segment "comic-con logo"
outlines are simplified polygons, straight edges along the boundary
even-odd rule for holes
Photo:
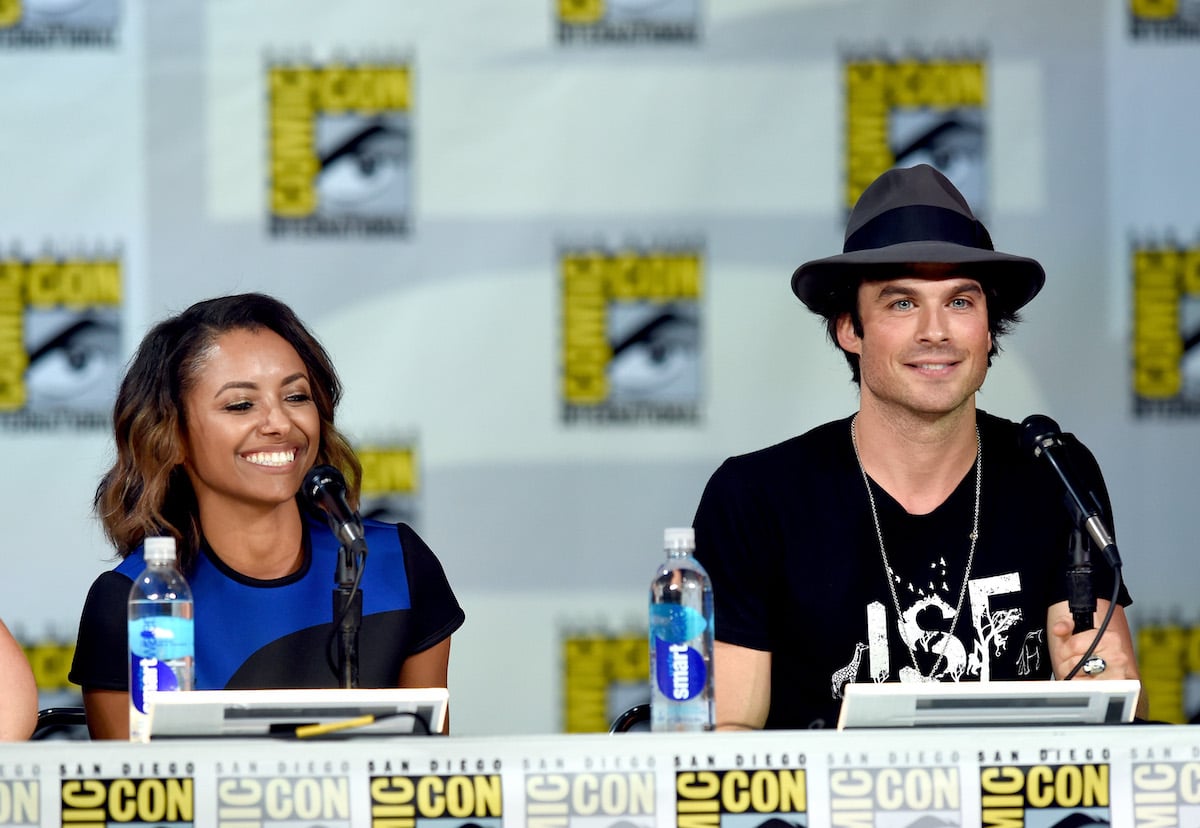
[[[63,780],[61,784],[61,816],[63,825],[106,825],[116,823],[134,823],[160,825],[191,825],[194,821],[194,786],[192,777],[182,778],[145,778],[85,779]]]
[[[556,20],[559,42],[565,44],[659,42],[665,43],[694,42],[698,39],[700,27],[700,0],[553,0],[556,5]]]
[[[700,310],[702,253],[697,249],[645,249],[613,250],[581,249],[560,252],[562,319],[561,384],[564,422],[695,422],[699,415],[701,378]]]
[[[563,714],[564,730],[569,733],[604,732],[620,713],[638,704],[649,702],[649,674],[647,637],[643,631],[622,634],[580,632],[564,636],[562,654],[564,675],[563,688]]]
[[[1128,0],[1128,12],[1131,36],[1135,38],[1155,38],[1172,40],[1200,38],[1200,3],[1195,0]]]
[[[1181,724],[1188,723],[1191,716],[1198,713],[1191,693],[1184,690],[1190,684],[1189,674],[1200,673],[1200,626],[1194,625],[1186,627],[1174,619],[1138,624],[1136,641],[1140,675],[1145,696],[1149,704],[1148,719]]]
[[[936,168],[952,180],[976,213],[984,213],[987,205],[984,153],[984,121],[986,98],[985,64],[981,58],[958,55],[896,57],[873,55],[844,58],[846,183],[843,205],[848,212],[866,187],[888,169],[926,163]]]
[[[121,264],[116,258],[45,255],[37,258],[0,258],[0,428],[25,430],[64,427],[91,429],[107,427],[120,373]]]
[[[415,524],[418,512],[419,472],[415,441],[390,442],[376,441],[355,449],[362,467],[360,514],[364,517],[394,523]]]
[[[808,825],[806,771],[802,769],[770,769],[681,772],[676,774],[676,825],[680,828],[718,828],[722,826],[771,826],[777,828]]]
[[[894,767],[878,768],[831,768],[829,775],[829,801],[833,825],[914,825],[923,816],[932,824],[960,825],[964,823],[961,812],[960,776],[958,767]]]
[[[350,825],[350,804],[349,781],[346,776],[303,776],[247,777],[220,777],[217,782],[217,828],[256,828],[294,826],[308,828],[315,825],[331,828]]]
[[[31,667],[37,687],[43,692],[56,692],[60,691],[77,692],[78,688],[69,682],[68,676],[75,649],[75,640],[57,639],[51,635],[35,640],[21,640],[22,648]],[[0,818],[0,825],[4,824]]]
[[[1200,414],[1200,246],[1187,247],[1168,241],[1135,242],[1132,257],[1133,305],[1133,384],[1135,413],[1139,415],[1158,415],[1170,417],[1189,417]]]
[[[653,771],[638,772],[562,773],[532,773],[525,776],[525,804],[524,825],[528,828],[610,828],[615,825],[624,828],[649,828],[655,824],[655,775]]]
[[[39,825],[41,821],[39,816],[40,784],[38,780],[28,779],[0,779],[0,825],[7,826]]]
[[[1136,826],[1176,826],[1200,824],[1200,762],[1149,762],[1145,763],[1134,763],[1131,776],[1133,812]]]
[[[1109,773],[1109,764],[1024,765],[985,766],[980,769],[981,818],[982,826],[1048,826],[1063,825],[1082,826],[1111,824]]]
[[[500,828],[503,822],[503,806],[501,776],[497,774],[469,774],[464,775],[392,776],[375,776],[370,781],[372,827],[381,828],[415,828],[420,825],[435,825],[441,828]]]
[[[270,232],[276,236],[405,236],[410,230],[412,211],[411,184],[411,69],[407,63],[340,64],[312,65],[288,63],[268,66],[269,112],[269,186]]]
[[[60,46],[72,48],[112,47],[116,42],[115,33],[119,15],[118,0],[0,0],[0,47],[37,48]]]

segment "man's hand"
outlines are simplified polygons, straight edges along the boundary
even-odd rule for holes
[[[1116,606],[1104,635],[1093,653],[1104,661],[1105,666],[1102,672],[1087,674],[1081,668],[1073,678],[1079,680],[1140,679],[1128,622],[1123,607]],[[1067,601],[1050,606],[1047,617],[1048,647],[1055,677],[1063,680],[1080,660],[1095,638],[1096,629],[1074,634],[1074,622]],[[1107,600],[1097,599],[1097,610],[1093,623],[1098,627],[1109,605]],[[1139,698],[1137,715],[1144,718],[1146,714],[1147,701],[1143,690]]]

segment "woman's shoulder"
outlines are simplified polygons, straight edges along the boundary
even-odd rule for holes
[[[93,582],[89,590],[84,606],[103,611],[105,608],[117,605],[123,606],[128,602],[130,591],[135,577],[140,571],[127,574],[121,571],[121,564],[117,568],[100,573]]]

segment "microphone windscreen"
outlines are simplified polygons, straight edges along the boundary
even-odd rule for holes
[[[1045,415],[1039,414],[1029,415],[1021,424],[1020,431],[1020,442],[1023,449],[1035,455],[1039,455],[1047,440],[1057,442],[1061,434],[1061,429],[1053,419]]]
[[[344,477],[335,467],[325,464],[313,466],[306,475],[302,484],[301,491],[302,496],[313,506],[320,508],[326,508],[327,499],[332,495],[345,495],[346,485]]]

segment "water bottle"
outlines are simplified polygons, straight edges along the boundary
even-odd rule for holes
[[[146,706],[147,694],[153,691],[191,690],[193,685],[194,638],[192,594],[186,580],[176,567],[175,539],[171,537],[147,537],[144,543],[145,570],[136,578],[130,592],[128,604],[128,640],[130,655],[130,740],[149,741],[149,718]]]
[[[650,586],[649,623],[651,706],[651,730],[656,731],[706,731],[714,728],[714,711],[712,665],[713,639],[712,586],[704,567],[692,556],[695,548],[694,529],[689,528],[667,528],[663,534],[667,559],[659,568]]]

